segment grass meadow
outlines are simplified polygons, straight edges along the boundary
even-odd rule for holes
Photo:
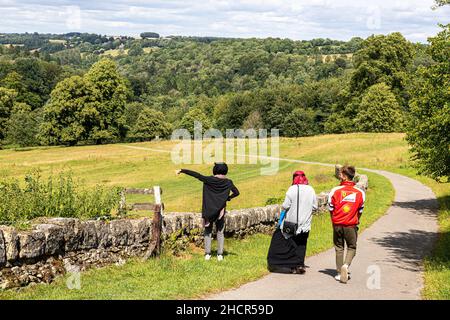
[[[234,287],[266,275],[266,256],[270,238],[266,235],[255,235],[240,241],[227,239],[226,248],[228,254],[222,264],[216,261],[204,262],[202,250],[193,247],[180,257],[164,254],[159,258],[144,262],[133,260],[123,265],[88,271],[82,274],[82,288],[78,290],[68,290],[65,284],[65,278],[61,278],[51,285],[39,285],[17,291],[0,291],[0,299],[163,299],[192,298]],[[39,169],[43,176],[69,170],[87,187],[103,184],[108,186],[141,187],[162,186],[166,212],[187,211],[200,212],[202,183],[186,176],[175,176],[175,170],[182,167],[210,174],[211,165],[177,165],[172,163],[169,152],[175,143],[168,141],[96,146],[31,148],[0,150],[0,179],[16,178],[22,179],[29,171]],[[441,236],[434,252],[426,261],[424,299],[450,299],[449,242],[450,221],[449,214],[449,185],[416,175],[409,160],[408,147],[402,134],[359,134],[328,135],[294,139],[280,138],[280,157],[285,158],[343,164],[348,163],[361,167],[389,170],[415,178],[431,187],[439,199],[441,207],[439,218],[441,231]],[[277,176],[260,176],[261,165],[230,165],[230,177],[241,191],[241,195],[230,203],[229,209],[263,206],[271,198],[282,198],[290,183],[292,172],[300,169],[305,171],[317,193],[330,189],[338,183],[333,176],[333,168],[292,163],[282,161]],[[362,226],[363,230],[386,212],[395,194],[388,179],[369,173],[369,188]],[[325,214],[314,218],[307,254],[312,255],[332,247],[330,218]],[[130,202],[144,200],[141,198],[129,198]]]

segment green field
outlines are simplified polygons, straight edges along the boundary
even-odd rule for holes
[[[33,169],[40,169],[43,176],[63,170],[72,172],[74,176],[80,179],[88,186],[99,184],[127,187],[149,187],[159,184],[163,190],[163,198],[167,211],[199,211],[201,203],[201,184],[190,177],[174,175],[176,169],[184,167],[207,174],[211,174],[211,165],[177,165],[172,163],[169,152],[176,143],[168,141],[129,144],[125,145],[85,146],[68,148],[64,147],[48,147],[32,149],[8,150],[0,151],[0,178],[22,178]],[[395,169],[408,166],[407,147],[400,134],[353,134],[351,135],[331,135],[297,139],[280,139],[280,157],[285,158],[335,163],[348,163],[373,168]],[[291,173],[298,169],[305,170],[317,193],[331,189],[337,182],[333,177],[333,169],[325,167],[284,162],[280,162],[279,174],[272,176],[260,176],[261,165],[230,165],[230,177],[240,189],[242,196],[232,201],[229,209],[254,207],[264,205],[268,199],[282,197],[289,185]]]
[[[228,252],[224,265],[213,261],[209,264],[203,263],[201,250],[193,248],[182,257],[174,257],[168,254],[145,263],[132,260],[121,267],[112,266],[104,269],[87,271],[82,277],[82,289],[77,291],[67,290],[63,278],[50,286],[40,285],[17,292],[11,291],[0,293],[0,298],[47,299],[55,298],[64,299],[117,298],[124,299],[139,298],[146,299],[191,298],[233,287],[265,275],[265,259],[270,237],[257,234],[243,241],[227,240],[226,248]],[[121,145],[89,146],[68,148],[58,147],[0,151],[0,178],[21,178],[32,169],[39,168],[44,176],[63,170],[70,170],[87,185],[103,184],[128,187],[149,187],[159,184],[162,188],[166,211],[199,211],[201,203],[201,184],[193,179],[185,176],[176,177],[174,171],[181,166],[171,163],[169,153],[154,150],[170,151],[174,143],[166,141]],[[409,161],[408,148],[402,134],[350,134],[320,136],[296,139],[281,139],[280,157],[332,163],[349,163],[362,167],[385,169],[417,178],[432,188],[438,197],[441,205],[440,217],[441,239],[433,256],[427,259],[426,268],[424,297],[449,299],[449,268],[448,251],[449,217],[448,202],[450,192],[448,184],[439,184],[430,179],[416,176]],[[230,209],[264,205],[268,199],[282,197],[289,184],[291,172],[298,169],[305,170],[317,193],[328,190],[338,182],[333,177],[333,168],[285,162],[280,162],[280,172],[275,176],[260,176],[260,165],[230,165],[230,177],[240,189],[242,195],[230,203]],[[363,222],[365,228],[383,214],[393,198],[393,189],[386,179],[374,174],[369,174],[370,187]],[[331,247],[331,233],[328,215],[314,218],[312,235],[308,249],[308,256]],[[210,165],[184,165],[184,167],[208,174],[211,170]],[[376,196],[387,192],[389,196]],[[224,277],[213,277],[218,273]]]
[[[128,55],[128,53],[129,49],[122,49],[124,50],[116,49],[110,49],[101,54],[103,56],[109,55],[109,56],[113,57],[117,57],[122,54],[124,55]],[[144,48],[143,49],[144,53],[148,54],[155,50],[157,50],[157,48],[146,47]]]
[[[181,167],[199,171],[205,174],[211,174],[212,165],[176,165],[171,162],[170,151],[175,143],[169,142],[151,142],[127,145],[90,146],[69,148],[55,147],[31,149],[19,151],[5,150],[0,152],[0,178],[23,178],[30,170],[39,169],[44,177],[62,171],[70,171],[87,186],[92,187],[98,184],[126,187],[151,187],[159,184],[163,190],[163,201],[168,212],[185,211],[199,212],[201,204],[201,183],[187,176],[175,176],[175,170]],[[337,182],[333,176],[333,169],[318,166],[302,165],[286,162],[280,162],[279,173],[273,176],[261,176],[260,171],[261,165],[230,165],[229,177],[233,180],[243,195],[230,203],[229,209],[254,207],[265,205],[268,199],[282,197],[290,183],[290,177],[293,171],[300,169],[306,171],[317,193],[331,189]],[[166,152],[154,152],[154,149]],[[135,196],[131,201],[138,200]]]

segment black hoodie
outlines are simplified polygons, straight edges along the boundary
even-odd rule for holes
[[[204,183],[203,188],[202,217],[209,222],[214,222],[219,216],[222,209],[226,207],[226,202],[239,195],[239,191],[233,184],[232,180],[225,178],[221,178],[213,176],[204,176],[199,173],[190,170],[182,169],[181,172],[196,178]],[[230,196],[230,190],[232,193]]]

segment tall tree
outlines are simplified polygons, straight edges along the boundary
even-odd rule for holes
[[[401,108],[394,95],[386,84],[381,83],[374,85],[367,90],[362,99],[359,112],[355,119],[355,126],[358,131],[371,132],[396,132],[401,131],[403,123],[403,116]]]
[[[208,129],[212,128],[213,125],[211,119],[206,115],[202,109],[198,107],[194,107],[189,110],[183,117],[180,122],[179,127],[185,129],[187,129],[193,136],[195,127],[194,128],[195,121],[199,122],[201,124],[202,128],[202,133],[203,133]]]
[[[4,139],[6,134],[6,132],[7,122],[11,114],[15,100],[17,96],[17,92],[14,90],[1,87],[0,88],[0,141]]]
[[[410,109],[410,119],[407,131],[407,141],[411,144],[414,157],[421,172],[430,176],[437,180],[444,177],[450,178],[450,24],[441,27],[444,29],[435,37],[429,39],[430,46],[429,52],[435,62],[432,66],[418,68],[417,77],[417,83],[413,92],[413,96]]]
[[[8,143],[18,145],[22,147],[27,146],[31,146],[39,144],[38,137],[41,109],[39,109],[32,111],[31,107],[23,103],[16,103],[13,108],[13,110],[7,124],[7,132],[6,139]]]
[[[143,109],[131,131],[129,136],[133,139],[141,141],[146,141],[154,139],[157,137],[162,138],[167,138],[170,134],[171,127],[169,123],[166,122],[164,114],[162,112],[146,107],[148,108]]]
[[[109,59],[103,59],[92,66],[84,78],[90,91],[91,101],[89,107],[96,110],[97,116],[84,124],[89,128],[89,139],[94,140],[97,144],[116,140],[124,137],[126,133],[125,118],[125,105],[129,92],[124,79],[119,73],[115,62]]]
[[[316,114],[313,109],[296,108],[287,116],[283,124],[282,129],[282,134],[285,136],[292,137],[311,136],[319,132],[319,128],[318,124],[315,119]]]
[[[350,82],[350,90],[353,95],[361,96],[371,86],[378,83],[384,83],[388,85],[396,96],[400,103],[406,107],[408,97],[405,89],[407,82],[408,75],[407,71],[409,66],[413,60],[413,45],[408,41],[399,33],[393,33],[386,36],[382,35],[371,36],[364,41],[361,49],[354,55],[355,69]]]
[[[86,140],[88,135],[87,132],[88,128],[84,127],[84,119],[90,116],[94,118],[97,114],[96,110],[88,109],[89,97],[89,91],[83,78],[79,76],[73,76],[60,82],[52,92],[48,103],[44,107],[43,123],[40,128],[40,135],[44,144],[57,145],[61,144],[68,145],[74,145],[81,141]]]
[[[125,107],[128,91],[123,78],[118,73],[115,63],[107,58],[95,63],[83,77],[75,76],[66,79],[59,83],[52,92],[50,100],[44,109],[44,119],[41,129],[41,136],[48,144],[66,144],[73,145],[82,141],[97,144],[116,141],[124,137],[126,133],[125,118]]]

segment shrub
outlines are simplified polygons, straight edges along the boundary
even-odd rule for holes
[[[283,202],[284,198],[282,197],[271,197],[267,199],[265,205],[268,206],[268,205],[281,204]]]
[[[350,118],[345,116],[345,114],[341,113],[335,113],[330,115],[327,119],[324,124],[324,129],[326,133],[345,133],[354,131],[353,122],[354,121]]]
[[[37,136],[38,134],[41,115],[38,109],[34,111],[31,110],[31,107],[24,103],[15,103],[11,116],[7,123],[7,130],[6,139],[8,143],[20,146],[22,147],[38,145],[39,143]]]
[[[282,131],[283,135],[290,137],[312,136],[313,135],[319,133],[319,128],[317,122],[315,121],[316,113],[311,109],[296,108],[286,118],[284,122],[282,127]]]
[[[359,131],[372,132],[398,132],[402,130],[403,122],[403,116],[401,108],[396,99],[394,94],[392,93],[387,85],[383,83],[379,83],[370,87],[364,95],[359,108],[360,110],[355,119],[355,126]]]
[[[144,54],[144,51],[142,47],[139,43],[134,43],[129,50],[128,53],[129,56],[138,56]]]
[[[156,137],[165,138],[170,135],[171,128],[170,124],[166,122],[164,114],[161,112],[150,108],[146,108],[141,111],[137,120],[130,133],[130,138],[140,141],[145,141],[155,139]]]
[[[212,122],[200,107],[194,107],[189,110],[183,117],[180,122],[179,127],[185,129],[186,129],[192,134],[190,135],[194,135],[194,122],[197,121],[201,123],[202,127],[202,134],[207,130],[213,127],[213,123]]]
[[[120,193],[118,188],[109,189],[104,186],[99,185],[94,188],[81,188],[79,184],[73,180],[71,174],[62,172],[56,177],[51,176],[44,180],[38,171],[34,171],[26,176],[23,183],[16,179],[4,180],[0,180],[0,224],[26,224],[31,220],[40,217],[69,217],[86,219],[106,216],[110,216],[113,210],[118,206],[120,199]]]
[[[7,122],[10,116],[13,106],[15,100],[17,96],[17,92],[14,90],[9,89],[0,87],[0,140],[3,140],[5,136],[6,132],[6,130]]]

